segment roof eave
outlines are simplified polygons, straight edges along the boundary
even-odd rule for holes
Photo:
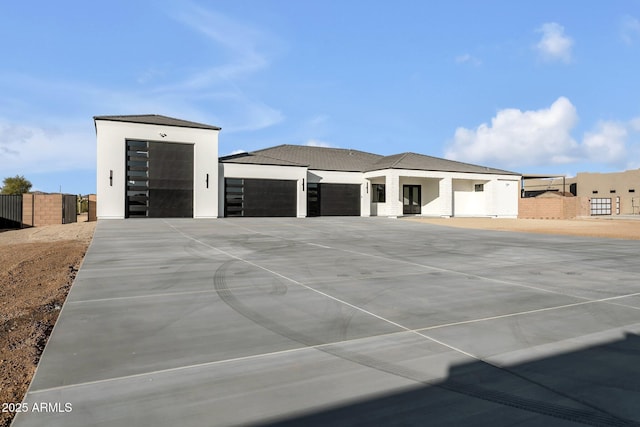
[[[392,167],[384,167],[372,169],[368,169],[363,172],[365,173],[370,172],[374,172],[382,170],[390,169],[399,170],[411,170],[416,171],[435,172],[455,173],[478,174],[504,175],[523,176],[520,174],[515,172],[505,171],[465,171],[455,170],[433,169],[419,168],[397,167]]]
[[[126,123],[143,124],[157,126],[163,126],[195,129],[212,130],[220,131],[222,128],[217,126],[185,121],[185,124],[176,124],[166,123],[158,124],[160,123],[147,122],[143,120],[134,121],[124,119],[127,117],[139,117],[144,115],[125,115],[121,116],[93,116],[94,123],[99,120],[105,121],[109,121]],[[165,116],[161,116],[176,120],[182,120]],[[148,115],[157,117],[160,115]]]

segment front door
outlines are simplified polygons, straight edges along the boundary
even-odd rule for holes
[[[421,214],[421,185],[403,185],[403,214]]]

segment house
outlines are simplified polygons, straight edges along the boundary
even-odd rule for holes
[[[134,116],[94,116],[97,135],[98,153],[97,178],[98,218],[167,217],[208,218],[242,216],[262,217],[267,216],[294,217],[323,216],[379,216],[396,217],[405,215],[517,217],[520,177],[517,173],[412,153],[404,153],[386,156],[356,150],[292,145],[282,145],[247,153],[218,157],[218,127],[157,115],[138,115]]]
[[[535,196],[546,191],[561,192],[569,192],[578,197],[588,200],[590,207],[585,214],[594,216],[599,215],[640,215],[640,169],[633,169],[620,172],[596,173],[580,172],[575,177],[567,178],[561,176],[556,178],[548,177],[544,179],[531,175],[531,179],[525,179],[523,193],[525,197]]]

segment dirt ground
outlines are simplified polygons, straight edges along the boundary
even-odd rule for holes
[[[0,403],[20,403],[29,385],[43,350],[93,235],[96,222],[86,222],[86,217],[79,217],[79,223],[32,228],[20,230],[0,231]],[[0,427],[9,426],[14,414],[0,411]]]
[[[506,219],[500,218],[432,218],[413,217],[405,219],[409,220],[445,226],[466,228],[537,233],[610,238],[640,240],[640,219],[629,219],[591,218],[567,220]]]

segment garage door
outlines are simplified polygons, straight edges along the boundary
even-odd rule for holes
[[[127,145],[127,180],[126,217],[193,217],[193,184],[194,152],[193,145],[189,144],[136,141],[128,140]]]
[[[595,216],[600,215],[612,215],[612,203],[611,198],[592,198],[590,202],[591,211],[591,215]]]
[[[225,178],[225,217],[242,216],[247,217],[295,217],[297,213],[297,180],[243,179]]]
[[[358,184],[337,184],[322,183],[318,184],[308,184],[307,203],[307,208],[308,216],[361,216],[361,199],[360,190],[361,186]]]

